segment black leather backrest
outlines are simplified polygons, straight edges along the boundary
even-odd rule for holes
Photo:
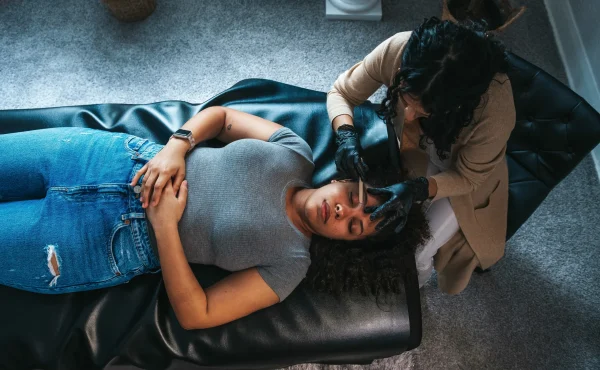
[[[509,203],[507,239],[511,237],[548,195],[551,189],[573,170],[578,163],[600,142],[600,114],[596,111],[582,98],[566,86],[542,70],[514,54],[509,54],[511,69],[508,74],[512,85],[516,111],[516,126],[508,141],[507,156],[509,171]]]

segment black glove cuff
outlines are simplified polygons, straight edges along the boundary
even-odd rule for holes
[[[355,127],[351,125],[346,124],[339,127],[336,132],[336,145],[339,146],[343,144],[348,141],[354,141],[354,145],[358,145],[358,135]]]
[[[427,200],[429,197],[429,182],[427,178],[425,177],[420,177],[413,180],[410,180],[410,183],[414,186],[415,190],[415,201],[421,202]]]
[[[356,132],[356,128],[352,125],[348,124],[344,124],[340,126],[339,126],[336,132],[339,131],[349,131]]]

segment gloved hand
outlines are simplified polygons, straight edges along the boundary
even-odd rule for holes
[[[397,223],[395,230],[396,234],[400,232],[406,223],[408,214],[414,202],[425,201],[429,196],[429,183],[426,177],[419,177],[419,178],[398,183],[382,188],[368,188],[367,192],[373,195],[380,196],[389,196],[388,200],[379,206],[365,207],[365,213],[372,213],[370,217],[372,221],[384,215],[384,219],[377,224],[376,229],[378,231],[384,228],[393,222]]]
[[[336,168],[355,180],[359,177],[364,181],[366,181],[366,176],[368,171],[368,167],[364,162],[361,156],[362,150],[356,129],[351,125],[346,124],[339,127],[336,132],[336,144],[338,148],[335,155]]]

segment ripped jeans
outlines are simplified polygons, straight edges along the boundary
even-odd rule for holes
[[[139,201],[140,188],[128,185],[137,171],[164,147],[133,135],[80,128],[53,128],[0,135],[0,284],[39,293],[58,294],[103,288],[125,283],[137,275],[160,272],[160,264],[150,245],[145,211]]]

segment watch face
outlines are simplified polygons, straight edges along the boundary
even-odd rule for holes
[[[175,135],[189,137],[187,136],[191,136],[191,131],[182,129],[178,129],[175,133]]]

